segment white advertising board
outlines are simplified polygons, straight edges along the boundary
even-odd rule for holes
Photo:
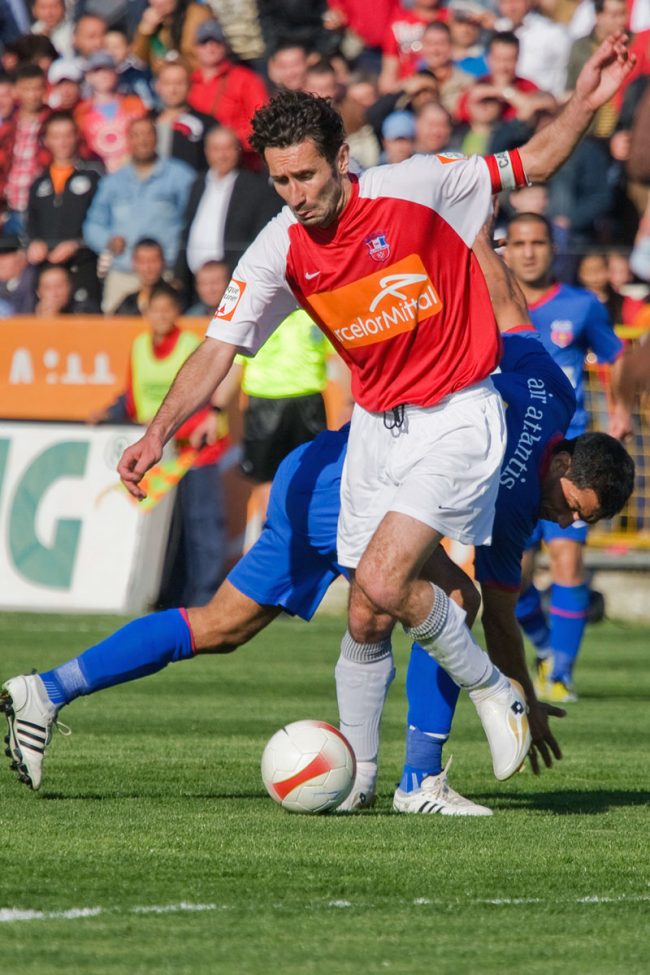
[[[124,448],[142,435],[139,427],[90,427],[85,425],[0,422],[0,607],[6,609],[134,613],[148,609],[157,597],[175,491],[170,491],[153,510],[144,513],[120,486],[115,467]]]

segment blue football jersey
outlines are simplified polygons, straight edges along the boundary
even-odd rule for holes
[[[541,481],[553,443],[564,436],[575,410],[575,392],[563,372],[548,354],[535,331],[525,331],[503,335],[503,354],[499,371],[491,377],[504,402],[507,434],[506,450],[501,470],[491,545],[477,547],[475,558],[475,572],[479,583],[515,591],[520,587],[522,553],[538,519],[541,496]]]
[[[592,292],[564,284],[556,284],[537,302],[529,306],[531,321],[537,330],[546,349],[562,369],[575,389],[577,402],[576,411],[568,432],[570,438],[585,432],[588,424],[588,417],[584,403],[584,393],[585,357],[590,350],[595,354],[599,362],[610,363],[617,358],[622,348],[622,343],[615,334],[606,309]]]

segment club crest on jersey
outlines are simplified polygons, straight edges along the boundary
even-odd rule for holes
[[[551,328],[550,333],[552,342],[560,348],[565,348],[573,341],[573,323],[569,320],[554,320],[551,324]]]
[[[364,242],[368,248],[369,255],[374,261],[383,262],[389,257],[391,249],[390,245],[386,238],[385,233],[381,232],[377,232],[367,236],[364,240]]]

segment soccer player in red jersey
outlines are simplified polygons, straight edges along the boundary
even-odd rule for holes
[[[488,737],[497,778],[507,778],[520,767],[530,743],[523,694],[498,671],[471,637],[462,611],[423,576],[423,570],[444,535],[471,544],[488,544],[505,437],[500,401],[488,377],[499,358],[499,338],[484,277],[470,249],[488,213],[493,192],[546,179],[567,158],[599,107],[612,96],[633,67],[623,35],[612,35],[583,67],[574,94],[557,117],[518,151],[469,160],[454,154],[412,158],[396,166],[373,168],[357,179],[348,173],[348,153],[339,116],[327,102],[301,92],[284,92],[254,115],[252,144],[264,157],[275,186],[287,206],[260,234],[240,261],[202,345],[186,363],[144,437],[126,451],[117,470],[134,497],[143,497],[139,483],[145,471],[160,458],[163,446],[184,419],[208,398],[226,375],[237,351],[252,356],[298,302],[314,318],[351,368],[356,403],[342,485],[338,545],[339,563],[355,570],[344,646],[360,657],[377,651],[373,621],[380,612],[398,620],[472,697]],[[190,626],[202,627],[201,609],[189,611]]]

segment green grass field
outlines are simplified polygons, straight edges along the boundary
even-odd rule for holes
[[[453,786],[496,810],[492,819],[463,819],[393,815],[390,803],[402,760],[406,647],[401,636],[396,651],[398,672],[385,715],[378,805],[373,811],[347,816],[308,817],[287,815],[266,796],[259,775],[259,759],[266,740],[283,723],[306,716],[337,720],[332,673],[343,621],[323,618],[309,625],[283,619],[238,654],[173,665],[160,675],[77,701],[61,715],[74,729],[71,739],[56,738],[47,758],[44,788],[35,795],[0,768],[0,943],[3,971],[25,975],[104,975],[236,973],[433,973],[439,975],[515,972],[524,975],[641,975],[650,972],[650,906],[648,754],[650,683],[647,628],[609,622],[590,629],[577,677],[581,700],[556,730],[565,751],[565,761],[536,780],[529,771],[502,785],[493,780],[487,747],[471,704],[462,698],[447,754],[454,752]],[[119,626],[117,618],[7,615],[0,617],[1,678],[60,662]]]

